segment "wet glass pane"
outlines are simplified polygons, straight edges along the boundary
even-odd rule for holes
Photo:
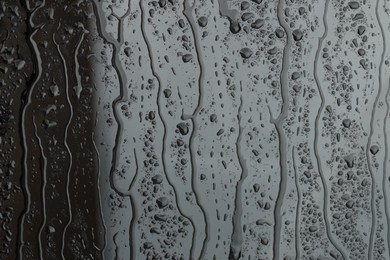
[[[390,260],[389,162],[390,2],[385,0],[306,0],[17,0],[0,0],[0,209],[0,259],[228,259],[273,259],[277,260],[308,259]]]

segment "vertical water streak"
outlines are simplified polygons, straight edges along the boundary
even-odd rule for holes
[[[124,125],[123,121],[118,112],[117,107],[119,104],[128,100],[128,89],[127,84],[128,79],[120,58],[120,54],[121,48],[124,43],[124,21],[130,14],[130,7],[132,1],[128,0],[128,5],[126,13],[122,17],[118,17],[113,12],[112,15],[118,19],[118,38],[113,45],[113,53],[111,61],[114,68],[116,72],[118,77],[120,94],[117,98],[113,100],[112,105],[113,113],[115,120],[118,124],[118,128],[117,133],[115,139],[115,144],[113,150],[112,167],[110,171],[110,184],[111,188],[115,190],[118,189],[115,184],[113,180],[113,175],[117,168],[120,155],[120,147],[122,140]]]
[[[279,160],[280,168],[280,179],[279,188],[274,210],[274,227],[273,256],[275,260],[280,260],[281,229],[282,227],[281,210],[283,203],[283,199],[286,191],[288,170],[287,159],[287,151],[288,147],[286,138],[286,134],[283,127],[283,124],[288,115],[289,103],[288,77],[289,63],[289,50],[290,52],[292,38],[289,26],[284,19],[284,0],[279,0],[277,7],[277,15],[280,26],[283,28],[286,34],[286,43],[283,52],[282,68],[280,74],[280,84],[282,104],[281,111],[277,118],[271,118],[271,122],[274,124],[278,134],[279,140],[279,152],[280,156]]]
[[[119,255],[118,257],[119,247],[116,241],[116,239],[117,237],[119,232],[116,232],[113,237],[113,241],[115,246],[115,258],[113,259],[118,260],[118,259]]]
[[[386,43],[385,39],[383,26],[379,17],[379,11],[378,13],[379,5],[379,0],[376,1],[375,13],[380,29],[382,38],[383,48],[380,61],[379,68],[379,85],[378,90],[373,106],[371,115],[370,126],[370,132],[366,148],[366,153],[367,163],[372,182],[371,185],[371,205],[372,219],[370,235],[368,255],[369,260],[373,259],[373,250],[375,237],[376,227],[376,218],[375,197],[376,181],[375,176],[372,169],[370,153],[370,148],[372,144],[372,137],[374,132],[373,127],[374,129],[374,123],[377,106],[379,98],[382,93],[382,71],[384,60],[386,48]],[[384,160],[386,161],[386,157]]]
[[[296,163],[296,159],[295,146],[293,146],[292,150],[293,166],[294,172],[295,184],[297,192],[297,205],[296,209],[295,226],[295,243],[296,255],[295,260],[300,260],[301,258],[300,245],[301,247],[300,238],[300,223],[299,223],[301,211],[301,203],[302,193],[300,189],[299,182],[299,177]]]
[[[60,48],[59,44],[55,40],[56,35],[54,32],[52,38],[53,42],[56,46],[62,62],[64,72],[65,82],[64,86],[65,86],[66,97],[70,112],[69,118],[64,131],[64,145],[69,155],[69,164],[67,172],[66,185],[66,197],[68,205],[68,209],[69,217],[67,224],[65,225],[62,237],[61,255],[64,260],[65,258],[64,254],[65,246],[65,240],[67,229],[71,223],[73,218],[72,213],[72,207],[70,199],[69,187],[70,181],[70,175],[73,164],[73,155],[67,141],[69,128],[73,120],[73,106],[70,100],[69,91],[69,86],[68,71],[65,59]],[[62,23],[60,22],[57,29],[58,30]]]
[[[105,259],[104,252],[105,249],[107,244],[107,236],[106,238],[107,229],[103,216],[103,211],[101,193],[100,187],[101,167],[100,154],[96,145],[95,138],[95,133],[93,130],[92,135],[92,141],[97,160],[97,180],[96,184],[97,188],[98,200],[100,216],[103,226],[103,246],[101,249],[101,256],[103,260]],[[96,127],[96,120],[95,122],[95,129]]]
[[[31,202],[31,195],[28,183],[29,179],[28,170],[28,150],[26,130],[25,126],[26,122],[26,114],[32,102],[32,95],[39,80],[40,80],[42,73],[42,61],[37,44],[33,38],[34,36],[44,25],[35,25],[32,20],[36,12],[40,9],[45,6],[45,0],[31,12],[29,1],[22,1],[21,2],[26,12],[28,21],[27,26],[26,40],[29,46],[31,53],[33,53],[32,57],[34,68],[34,75],[31,79],[32,81],[31,86],[27,88],[23,95],[21,105],[22,108],[20,125],[23,154],[23,166],[22,168],[23,188],[25,195],[25,209],[19,219],[19,227],[18,234],[19,238],[18,245],[16,249],[17,258],[21,260],[23,256],[24,240],[24,224],[26,216],[30,212]]]
[[[315,122],[315,126],[314,151],[319,173],[323,187],[324,193],[323,212],[326,231],[327,237],[330,242],[339,252],[342,256],[344,260],[348,260],[346,256],[342,249],[339,247],[331,234],[329,222],[328,217],[328,190],[324,174],[322,169],[321,160],[319,155],[318,146],[318,139],[319,123],[320,117],[323,111],[324,107],[325,100],[323,91],[318,76],[318,69],[319,57],[322,47],[324,41],[328,34],[328,27],[327,18],[326,18],[329,6],[329,0],[325,0],[325,5],[323,17],[324,32],[318,41],[318,45],[315,57],[314,66],[314,76],[318,91],[320,95],[321,103],[316,115]]]
[[[136,259],[135,248],[137,248],[134,244],[134,236],[135,236],[134,232],[136,223],[136,219],[138,218],[138,212],[135,203],[136,199],[131,192],[135,183],[136,179],[138,175],[139,167],[138,160],[136,152],[136,150],[134,147],[133,154],[134,152],[135,163],[136,171],[135,169],[135,174],[134,178],[131,183],[128,190],[132,208],[133,208],[133,212],[132,217],[130,222],[129,233],[129,237],[130,253],[131,259]]]
[[[238,121],[239,129],[238,137],[236,143],[236,150],[239,163],[241,168],[241,172],[240,177],[236,185],[235,199],[233,217],[232,216],[233,232],[231,237],[230,252],[230,256],[232,256],[234,260],[238,260],[241,256],[242,247],[243,239],[241,219],[242,217],[242,186],[245,180],[248,175],[248,171],[246,163],[246,159],[244,159],[241,149],[242,133],[244,128],[241,124],[241,119],[242,117],[241,112],[243,104],[242,94],[240,100],[240,104],[237,117]]]
[[[166,169],[166,163],[165,159],[166,149],[165,147],[167,135],[166,130],[167,128],[165,120],[161,112],[161,105],[160,98],[162,95],[162,84],[160,76],[156,72],[155,66],[152,53],[152,47],[150,41],[146,35],[145,26],[145,12],[143,4],[143,0],[139,0],[139,5],[141,12],[141,31],[144,41],[146,45],[149,58],[150,67],[152,72],[153,77],[157,79],[158,85],[157,83],[158,88],[157,93],[157,105],[158,109],[157,109],[159,117],[161,120],[163,127],[163,132],[162,149],[161,154],[163,171],[168,183],[172,187],[174,194],[174,198],[176,206],[180,214],[186,218],[190,221],[195,233],[195,228],[193,220],[185,214],[182,211],[178,203],[178,197],[177,192],[174,185],[173,185],[168,173]]]
[[[38,234],[38,239],[39,251],[40,259],[42,260],[44,259],[43,254],[42,242],[42,238],[41,238],[43,230],[46,224],[46,217],[47,219],[46,212],[46,191],[47,177],[46,179],[47,173],[47,158],[44,153],[44,150],[41,138],[38,136],[37,131],[37,127],[35,119],[35,115],[33,115],[34,134],[36,138],[38,141],[38,143],[40,150],[43,163],[43,167],[42,171],[43,179],[41,195],[42,197],[42,211],[43,217],[41,225]]]
[[[204,70],[205,66],[202,57],[201,59],[200,37],[196,29],[196,22],[194,18],[192,13],[194,9],[196,1],[194,1],[193,5],[189,6],[188,0],[184,0],[183,14],[186,18],[189,23],[194,39],[195,48],[197,55],[197,59],[200,69],[200,74],[198,80],[199,93],[198,102],[197,106],[191,117],[193,128],[190,138],[190,152],[192,171],[192,179],[191,177],[192,190],[194,194],[196,202],[200,209],[203,215],[205,227],[205,239],[204,237],[199,259],[203,259],[206,252],[207,246],[209,239],[209,222],[208,217],[203,206],[200,202],[198,195],[197,182],[197,169],[194,149],[194,140],[197,135],[198,130],[199,126],[198,124],[197,117],[199,113],[203,106],[204,84]],[[193,256],[193,249],[197,240],[196,233],[196,229],[194,226],[194,232],[193,243],[191,249],[191,256]]]
[[[390,223],[389,204],[388,206],[389,200],[387,196],[387,185],[388,181],[387,176],[387,170],[388,144],[389,146],[388,140],[388,136],[387,121],[390,114],[389,115],[390,109],[389,99],[390,89],[390,80],[387,87],[386,98],[385,96],[386,112],[383,126],[384,138],[385,154],[383,164],[383,173],[382,186],[384,194],[385,208],[385,213],[387,221],[387,238],[388,250],[390,250]]]
[[[139,166],[135,147],[133,150],[135,161],[135,173],[130,184],[127,189],[122,189],[118,187],[114,186],[114,191],[122,197],[129,197],[132,208],[132,216],[130,220],[129,235],[129,244],[130,254],[132,257],[132,259],[135,259],[135,247],[133,244],[133,240],[134,232],[133,232],[136,219],[138,218],[138,212],[136,207],[135,204],[136,199],[132,193],[135,182],[139,172]]]
[[[104,13],[101,5],[98,5],[98,1],[94,0],[93,3],[94,11],[96,16],[97,26],[98,32],[100,36],[104,41],[112,46],[113,50],[113,54],[111,60],[112,65],[118,77],[119,85],[119,89],[120,93],[118,97],[114,99],[112,103],[112,107],[114,118],[118,125],[118,128],[115,139],[115,144],[113,150],[112,167],[111,167],[109,180],[110,182],[110,186],[113,190],[117,189],[113,180],[113,176],[117,166],[120,153],[119,148],[122,142],[123,128],[123,122],[122,118],[118,115],[117,108],[120,102],[125,102],[128,98],[127,77],[124,68],[120,59],[120,50],[124,42],[124,25],[123,21],[130,15],[130,10],[131,0],[128,1],[128,8],[125,14],[121,17],[119,17],[114,14],[111,14],[118,19],[118,39],[114,39],[105,29],[107,24],[106,22]]]
[[[118,126],[117,132],[115,138],[115,143],[113,151],[112,165],[109,178],[110,186],[115,192],[121,196],[129,196],[132,208],[132,218],[130,222],[134,223],[137,213],[134,203],[134,199],[130,192],[130,190],[126,192],[122,191],[120,187],[117,187],[114,181],[114,173],[117,167],[120,150],[120,145],[122,142],[122,138],[124,126],[122,118],[118,115],[117,106],[128,99],[127,76],[121,61],[120,58],[120,52],[124,42],[124,34],[125,30],[124,25],[124,20],[130,16],[131,10],[131,1],[128,0],[127,10],[123,16],[119,17],[113,13],[112,14],[118,21],[118,38],[114,39],[105,29],[107,25],[102,7],[96,0],[93,0],[94,5],[93,5],[97,23],[97,29],[100,36],[104,41],[112,46],[113,50],[113,54],[111,60],[112,65],[118,77],[120,95],[112,101],[112,107],[114,118]],[[129,245],[130,255],[134,255],[135,250],[133,245],[133,241],[129,241]],[[118,259],[118,251],[119,249],[115,239],[118,234],[117,232],[114,236],[114,243],[116,246],[115,255],[116,253],[115,259]],[[137,173],[133,176],[130,187],[132,186],[136,178]],[[138,165],[136,161],[137,170],[138,172]],[[128,228],[131,230],[131,226]],[[105,244],[106,246],[106,239]]]
[[[82,30],[83,30],[79,41],[77,45],[74,53],[75,69],[75,73],[77,84],[74,88],[74,90],[78,99],[80,99],[80,96],[82,91],[82,87],[81,76],[79,72],[80,65],[79,64],[78,57],[79,49],[84,39],[85,33],[88,33],[82,25]]]

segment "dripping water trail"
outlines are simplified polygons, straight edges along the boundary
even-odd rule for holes
[[[384,195],[385,209],[386,216],[387,220],[387,236],[388,250],[390,250],[390,218],[388,206],[389,200],[388,202],[387,191],[387,185],[386,185],[388,182],[386,173],[387,169],[388,146],[388,138],[387,121],[389,116],[390,116],[389,112],[390,112],[389,98],[390,88],[390,81],[389,83],[385,99],[386,107],[386,115],[384,121],[383,127],[384,137],[385,155],[383,163],[383,178],[382,182]]]
[[[241,148],[242,134],[244,127],[242,127],[241,122],[242,117],[241,112],[243,104],[242,94],[240,100],[240,104],[237,117],[239,126],[239,132],[238,137],[236,143],[236,147],[238,160],[241,168],[241,175],[239,180],[236,185],[235,202],[235,206],[232,220],[233,228],[233,232],[231,238],[230,250],[230,254],[229,259],[236,260],[240,259],[242,255],[242,245],[243,241],[242,226],[241,221],[243,208],[242,207],[242,186],[245,180],[248,175],[248,171],[246,163],[246,159],[244,159]]]
[[[130,259],[135,259],[135,248],[133,244],[134,231],[133,227],[135,224],[136,219],[138,219],[138,212],[136,207],[135,202],[136,201],[132,192],[133,188],[139,172],[139,166],[135,147],[133,150],[135,161],[135,173],[133,178],[128,188],[124,190],[115,186],[114,188],[115,192],[119,194],[122,197],[129,197],[133,212],[130,222],[129,233],[129,239],[130,255],[133,257]]]
[[[202,213],[204,219],[205,229],[205,238],[204,238],[200,254],[200,259],[203,259],[205,254],[207,250],[207,246],[209,239],[209,220],[207,215],[203,206],[200,202],[198,195],[197,180],[197,171],[195,155],[194,149],[194,140],[197,135],[198,129],[199,127],[197,117],[199,113],[203,106],[203,100],[204,78],[205,74],[204,69],[205,67],[204,62],[201,56],[200,37],[196,29],[196,23],[192,13],[194,9],[196,1],[194,1],[193,5],[189,7],[188,0],[184,0],[183,14],[186,18],[190,25],[194,39],[196,54],[197,52],[197,59],[200,69],[200,74],[198,80],[199,92],[198,103],[196,108],[191,118],[193,129],[192,134],[191,132],[189,147],[190,145],[190,153],[192,169],[192,180],[191,178],[192,189],[196,202],[200,209]],[[197,239],[196,227],[194,227],[194,231],[191,249],[191,255],[195,260],[193,250],[194,250]]]
[[[41,138],[38,136],[37,131],[37,127],[35,119],[35,115],[33,115],[34,134],[36,138],[38,141],[39,146],[43,165],[42,173],[43,177],[42,189],[41,193],[42,199],[42,211],[43,217],[41,225],[39,230],[38,237],[39,252],[40,258],[42,260],[44,259],[43,255],[42,238],[42,234],[43,230],[46,225],[46,218],[47,220],[46,211],[46,191],[47,177],[46,179],[47,173],[47,158],[44,153],[44,150]]]
[[[118,39],[114,39],[105,29],[107,24],[106,22],[104,13],[101,7],[96,0],[94,0],[93,3],[94,10],[96,17],[98,33],[105,42],[112,45],[113,51],[111,62],[118,76],[120,95],[112,102],[112,106],[114,118],[118,125],[117,132],[115,138],[115,144],[113,149],[112,166],[109,177],[110,187],[121,196],[125,196],[116,185],[114,181],[114,174],[117,167],[118,159],[120,155],[120,145],[122,142],[122,138],[124,127],[122,118],[118,115],[117,106],[121,103],[127,101],[128,96],[127,77],[120,58],[120,50],[124,43],[124,20],[130,15],[131,9],[131,1],[128,0],[128,5],[126,13],[121,17],[119,17],[113,13],[111,14],[118,19]],[[132,210],[132,224],[137,214],[136,208],[134,206],[132,195],[129,194]],[[133,241],[129,241],[130,256],[135,254],[133,243]],[[114,237],[114,243],[116,247],[115,254],[116,254],[115,259],[118,259],[118,246],[115,239],[118,234],[117,232]],[[136,176],[133,176],[131,183],[134,183]],[[129,230],[133,229],[130,225]]]
[[[299,184],[298,174],[296,160],[295,147],[294,145],[292,149],[293,165],[295,182],[297,193],[297,205],[296,210],[295,231],[295,243],[296,255],[295,260],[300,260],[301,258],[300,245],[300,227],[299,223],[301,212],[301,201],[302,193]]]
[[[189,220],[192,226],[194,227],[193,219],[185,215],[182,210],[179,206],[178,201],[178,195],[174,185],[170,179],[169,174],[167,174],[165,157],[166,151],[165,145],[167,141],[167,128],[165,120],[161,112],[161,104],[160,99],[161,95],[162,85],[160,76],[156,72],[156,70],[153,58],[151,47],[151,43],[146,35],[145,26],[145,12],[143,4],[143,1],[139,1],[139,5],[141,12],[141,31],[144,41],[146,45],[149,58],[150,66],[152,73],[153,77],[157,80],[158,84],[157,99],[157,108],[158,114],[163,126],[163,134],[162,149],[161,154],[163,171],[168,183],[172,188],[174,193],[176,206],[180,214]]]
[[[376,227],[376,218],[375,197],[376,181],[374,173],[373,173],[369,151],[372,144],[372,138],[374,131],[374,123],[378,101],[382,93],[382,71],[384,60],[386,48],[386,43],[385,39],[383,26],[381,21],[379,18],[379,0],[377,0],[376,5],[375,13],[381,32],[383,47],[379,68],[379,83],[378,92],[376,96],[372,110],[371,118],[370,123],[370,133],[367,144],[366,149],[366,154],[368,167],[370,175],[372,180],[371,195],[371,202],[372,222],[370,235],[368,255],[369,260],[373,259],[373,250],[375,237]]]
[[[104,251],[106,247],[107,243],[107,237],[106,239],[107,229],[106,224],[105,224],[103,216],[102,202],[100,186],[101,169],[100,154],[96,145],[95,138],[95,132],[92,132],[92,141],[94,149],[96,154],[97,166],[97,184],[96,182],[97,188],[97,192],[99,201],[99,205],[100,217],[102,221],[103,229],[103,246],[101,249],[101,256],[103,260],[105,259],[104,255]],[[96,127],[96,120],[95,122],[95,129]]]
[[[283,52],[283,56],[282,69],[280,73],[282,107],[279,116],[275,119],[271,117],[271,122],[274,124],[278,134],[279,140],[279,151],[280,157],[279,162],[281,171],[280,178],[279,188],[274,211],[274,231],[273,252],[275,260],[279,260],[280,258],[281,231],[282,225],[281,209],[283,204],[283,200],[286,192],[288,168],[287,161],[287,144],[286,135],[283,126],[283,121],[287,118],[289,105],[288,80],[289,58],[289,53],[291,46],[291,34],[289,30],[289,25],[285,21],[283,17],[284,12],[283,9],[285,3],[284,0],[279,0],[277,8],[277,13],[279,24],[284,30],[287,36],[286,43]]]
[[[29,86],[22,94],[21,107],[21,117],[20,124],[21,144],[23,151],[23,163],[21,181],[23,189],[25,201],[24,200],[25,208],[19,218],[18,222],[18,245],[16,249],[16,254],[18,259],[22,259],[23,255],[24,241],[24,224],[26,215],[30,213],[31,205],[31,195],[28,184],[29,177],[28,172],[28,150],[26,128],[25,129],[26,121],[26,114],[32,102],[32,95],[39,80],[40,80],[42,73],[42,62],[39,50],[36,41],[33,39],[34,35],[45,25],[34,25],[32,20],[36,12],[40,9],[45,6],[45,0],[31,12],[29,1],[24,1],[22,0],[21,3],[27,15],[27,24],[26,41],[32,54],[33,75],[26,85]]]
[[[113,241],[115,246],[115,258],[113,259],[118,260],[119,252],[119,247],[116,240],[117,240],[117,237],[119,233],[118,231],[117,233],[115,233],[113,237]]]
[[[117,98],[113,100],[112,105],[113,114],[118,127],[115,139],[115,144],[113,149],[112,166],[110,173],[109,182],[110,180],[110,186],[113,190],[117,190],[118,188],[113,180],[114,180],[114,174],[117,168],[120,155],[120,146],[122,142],[123,138],[124,125],[123,121],[118,112],[119,109],[117,109],[120,103],[127,101],[128,97],[127,78],[126,73],[123,67],[122,63],[120,59],[120,50],[124,42],[124,20],[129,16],[130,12],[130,7],[131,1],[129,0],[127,12],[121,17],[111,14],[118,19],[118,40],[115,40],[112,45],[113,47],[113,53],[112,57],[111,62],[118,76],[120,94]]]
[[[330,0],[326,0],[324,12],[323,16],[324,32],[318,41],[318,45],[315,57],[314,66],[314,76],[315,80],[321,99],[321,103],[316,115],[315,122],[315,128],[314,149],[315,157],[317,162],[319,174],[320,176],[324,191],[324,200],[323,205],[324,219],[326,231],[328,239],[333,246],[338,250],[344,260],[347,260],[347,258],[340,246],[338,246],[335,240],[331,234],[329,222],[328,217],[328,190],[324,174],[323,173],[321,162],[318,149],[318,142],[319,136],[318,138],[319,126],[319,120],[323,110],[325,100],[323,91],[318,76],[318,69],[319,57],[322,47],[324,41],[328,34],[328,25],[326,17],[327,15]]]
[[[73,218],[72,213],[72,207],[70,199],[69,189],[70,179],[70,174],[73,164],[73,155],[67,141],[69,128],[73,120],[73,106],[70,99],[69,92],[69,85],[68,72],[66,62],[59,45],[55,39],[56,34],[53,32],[53,42],[56,46],[61,59],[63,64],[64,73],[65,81],[65,89],[67,102],[69,107],[70,113],[64,132],[64,145],[69,155],[69,164],[67,172],[66,185],[66,198],[67,198],[69,218],[67,224],[65,225],[62,237],[61,255],[64,260],[65,258],[64,254],[65,246],[65,240],[67,229],[71,223]],[[60,22],[57,29],[58,30],[62,23]]]
[[[118,125],[117,132],[115,138],[115,144],[113,150],[112,162],[112,166],[110,170],[110,174],[109,178],[110,186],[113,190],[118,190],[113,180],[113,176],[116,170],[120,153],[120,145],[122,142],[123,128],[124,130],[123,122],[122,118],[118,114],[117,106],[121,103],[126,101],[128,97],[127,81],[127,77],[121,62],[120,57],[120,50],[124,42],[124,21],[130,14],[130,10],[131,0],[128,1],[128,8],[125,14],[121,17],[119,17],[113,13],[111,14],[118,19],[118,39],[114,39],[105,29],[107,24],[105,18],[105,14],[100,5],[98,5],[99,1],[95,0],[93,2],[94,10],[96,17],[98,33],[104,41],[112,46],[113,50],[113,54],[111,60],[112,65],[118,77],[119,85],[119,89],[120,93],[118,97],[114,99],[111,105],[112,106],[113,114],[114,118]]]
[[[74,55],[75,67],[75,73],[77,85],[74,88],[74,90],[78,99],[80,99],[80,97],[82,90],[81,76],[79,72],[80,65],[79,64],[78,57],[79,49],[84,39],[85,33],[87,33],[87,32],[83,26],[82,29],[83,30],[79,41],[76,47]]]
[[[138,175],[139,169],[138,159],[137,157],[136,150],[134,147],[134,155],[136,167],[136,170],[134,178],[130,185],[128,190],[132,208],[133,208],[133,214],[132,218],[130,222],[129,235],[129,239],[130,251],[131,259],[136,259],[135,249],[133,241],[134,243],[134,239],[135,233],[134,235],[135,229],[136,219],[138,219],[138,213],[136,209],[137,209],[135,203],[135,199],[132,193],[131,192],[135,183],[135,181]]]

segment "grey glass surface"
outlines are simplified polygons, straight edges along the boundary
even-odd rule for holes
[[[0,227],[0,259],[284,259],[390,259],[389,170],[388,135],[389,131],[390,33],[390,2],[386,0],[367,1],[313,0],[157,0],[94,0],[18,1],[0,0],[0,150]]]

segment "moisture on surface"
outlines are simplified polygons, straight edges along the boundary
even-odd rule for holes
[[[385,0],[130,0],[0,0],[0,229],[0,259],[147,259],[220,260],[256,259],[390,260],[390,156],[389,152],[390,32],[390,2]]]

